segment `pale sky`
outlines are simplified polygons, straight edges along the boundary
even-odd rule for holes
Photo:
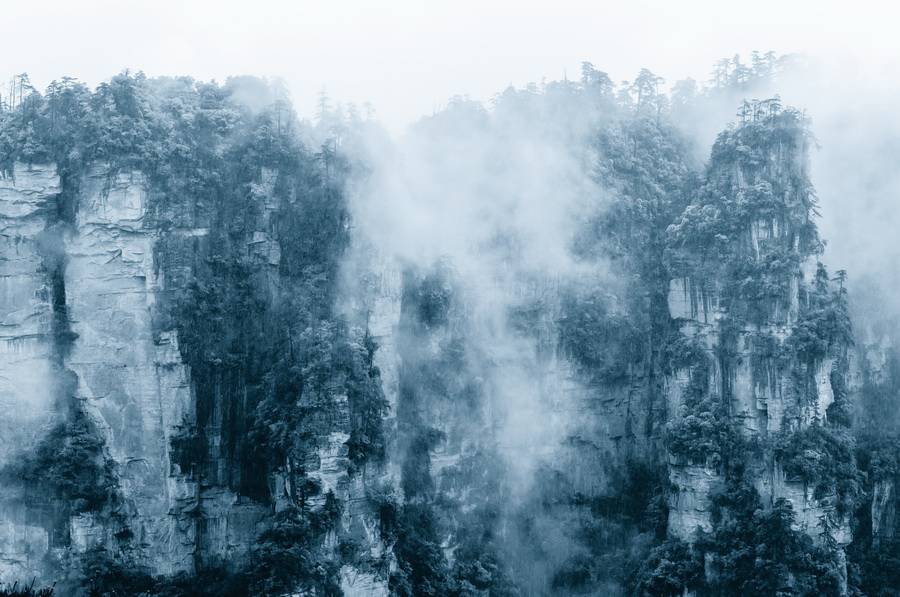
[[[704,80],[716,59],[757,49],[783,53],[802,52],[820,57],[848,52],[876,63],[900,53],[900,37],[896,33],[900,9],[887,2],[794,2],[787,0],[757,0],[741,2],[698,0],[676,2],[551,0],[546,2],[471,0],[401,0],[257,1],[195,0],[0,0],[0,81],[17,72],[28,72],[39,88],[58,76],[72,75],[92,85],[124,69],[142,70],[149,75],[190,75],[198,79],[223,81],[229,75],[249,74],[284,78],[301,117],[313,114],[316,96],[323,88],[337,101],[374,104],[378,118],[395,130],[442,105],[455,93],[485,101],[509,84],[521,85],[544,78],[578,77],[581,61],[588,60],[617,80],[630,78],[645,65],[671,82],[689,76]]]

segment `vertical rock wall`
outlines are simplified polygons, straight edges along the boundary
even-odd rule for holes
[[[820,285],[817,272],[818,240],[810,222],[814,204],[808,195],[804,162],[807,142],[800,137],[770,145],[742,136],[744,129],[737,129],[717,141],[707,179],[714,191],[697,199],[699,209],[709,209],[721,233],[716,242],[727,243],[722,256],[710,255],[700,240],[705,236],[691,237],[678,256],[690,274],[670,281],[668,309],[684,336],[705,352],[709,365],[707,399],[723,403],[731,423],[744,438],[766,440],[784,432],[796,432],[825,421],[826,412],[835,399],[830,377],[837,359],[831,354],[810,364],[788,342],[806,300]],[[797,479],[788,479],[768,447],[765,455],[750,463],[754,485],[766,504],[784,497],[793,505],[796,527],[820,542],[826,531],[840,548],[850,543],[849,515],[838,516],[836,495],[814,497],[813,489]],[[699,463],[676,459],[670,463],[670,476],[674,489],[670,494],[669,532],[691,542],[697,528],[711,529],[710,495],[725,484],[717,470]],[[670,381],[669,411],[675,421],[684,414],[679,394],[686,384],[677,374]],[[729,152],[734,144],[740,144],[755,156],[751,159]],[[699,215],[697,221],[682,222],[685,226],[709,224]],[[791,361],[791,368],[784,366],[785,358]]]
[[[158,286],[153,249],[157,234],[144,222],[148,209],[147,186],[140,172],[111,173],[105,168],[95,168],[85,177],[78,200],[74,232],[66,241],[67,266],[65,271],[67,311],[74,339],[65,365],[78,376],[77,396],[105,433],[106,447],[117,466],[121,490],[129,511],[128,523],[138,549],[137,562],[157,575],[193,570],[195,527],[188,510],[195,505],[197,486],[173,475],[169,454],[171,432],[182,420],[192,401],[188,373],[178,354],[177,337],[173,332],[157,332],[153,328],[155,296]]]
[[[56,399],[58,378],[52,330],[52,280],[43,260],[49,249],[46,231],[53,222],[60,185],[54,166],[42,165],[26,166],[17,163],[10,178],[0,178],[0,412],[0,466],[12,464],[22,450],[33,446],[58,418]],[[0,488],[0,581],[35,577],[41,574],[42,558],[49,548],[49,531],[43,526],[41,513],[29,507],[11,487],[4,484]]]
[[[73,201],[75,221],[59,226],[61,191],[54,166],[15,166],[14,177],[0,180],[0,403],[8,413],[0,439],[0,464],[8,464],[25,448],[34,445],[66,416],[66,401],[73,397],[101,432],[105,451],[114,463],[122,501],[114,511],[81,513],[69,519],[64,536],[54,538],[54,515],[32,505],[11,486],[0,489],[0,581],[47,576],[43,560],[52,551],[57,560],[101,546],[130,565],[159,576],[194,571],[198,563],[219,562],[244,553],[259,530],[260,511],[225,488],[201,488],[197,481],[183,475],[172,461],[170,439],[195,409],[189,371],[182,361],[175,330],[160,329],[159,297],[165,290],[165,281],[153,257],[159,233],[149,222],[148,184],[140,172],[111,172],[105,167],[95,167],[86,174]],[[202,235],[204,230],[189,230],[187,236]],[[54,328],[54,316],[66,319]],[[62,386],[74,378],[76,387]],[[125,528],[129,538],[121,542]]]

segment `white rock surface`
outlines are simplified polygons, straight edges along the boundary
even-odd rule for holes
[[[66,292],[71,329],[77,335],[65,365],[79,377],[77,395],[105,432],[107,450],[118,465],[122,494],[137,514],[128,520],[137,545],[141,546],[139,563],[160,575],[193,570],[194,532],[183,510],[196,490],[185,483],[170,481],[169,439],[175,426],[180,424],[192,401],[187,370],[181,361],[174,331],[155,335],[152,322],[157,280],[153,259],[155,232],[143,225],[148,202],[143,176],[135,171],[109,176],[104,168],[96,168],[83,180],[74,233],[67,242]]]
[[[48,222],[48,212],[55,209],[59,185],[54,166],[17,166],[14,171],[15,178],[0,179],[0,409],[5,414],[0,420],[0,461],[29,444],[38,429],[52,417],[54,397],[54,377],[52,359],[50,280],[43,270],[41,246]]]
[[[873,541],[876,545],[883,540],[892,540],[896,535],[897,519],[896,521],[897,505],[896,485],[893,480],[885,479],[874,484],[871,509],[872,521],[872,535]]]
[[[707,533],[712,530],[710,503],[711,494],[722,486],[723,480],[714,469],[697,465],[670,463],[669,477],[674,489],[669,495],[669,510],[668,529],[672,535],[686,541],[694,541],[698,527]]]
[[[26,166],[16,164],[11,178],[0,178],[0,413],[0,466],[12,464],[21,451],[29,449],[56,421],[55,402],[56,373],[53,361],[50,278],[43,269],[42,244],[50,242],[45,232],[51,220],[49,216],[56,208],[59,181],[54,166]],[[16,503],[16,496],[0,490],[0,581],[11,581],[39,576],[43,556],[49,548],[48,531],[35,522],[35,517],[26,504]]]
[[[787,479],[781,467],[776,464],[769,473],[757,475],[755,485],[761,496],[770,504],[781,497],[791,503],[795,516],[794,528],[806,533],[815,541],[821,541],[827,523],[833,540],[841,547],[848,545],[852,539],[849,515],[838,517],[835,508],[836,495],[828,495],[819,500],[815,499],[813,487],[797,481]],[[829,522],[824,522],[826,516]]]
[[[351,566],[343,566],[340,571],[340,575],[341,587],[344,597],[380,597],[387,596],[389,593],[387,580],[371,572],[362,572]]]

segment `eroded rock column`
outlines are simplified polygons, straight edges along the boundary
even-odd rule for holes
[[[60,186],[55,167],[47,165],[28,166],[16,164],[11,178],[0,178],[0,412],[0,466],[13,465],[23,451],[34,445],[53,424],[57,417],[56,393],[57,375],[53,342],[52,272],[46,267],[45,258],[54,240],[48,230],[53,221]],[[40,524],[40,514],[22,501],[15,489],[4,484],[0,488],[0,582],[41,575],[41,561],[49,548],[48,530]]]

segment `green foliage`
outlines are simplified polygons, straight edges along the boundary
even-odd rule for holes
[[[900,484],[900,426],[898,422],[898,400],[900,396],[900,360],[895,349],[881,349],[875,354],[877,369],[870,360],[867,347],[862,347],[860,361],[862,382],[856,393],[857,410],[855,414],[856,458],[862,481],[853,518],[853,541],[847,549],[850,587],[861,595],[900,596],[900,541],[890,536],[892,529],[885,527],[892,523],[891,509],[896,507],[896,498],[885,490],[895,493]],[[879,516],[880,535],[876,537],[874,516]],[[876,502],[876,488],[880,490],[880,501]]]
[[[62,508],[73,513],[96,511],[116,504],[119,498],[118,485],[114,462],[105,453],[103,440],[95,426],[86,414],[76,410],[70,416],[68,420],[55,426],[40,442],[36,447],[2,470],[3,482],[12,484],[23,483],[31,494],[45,496]]]
[[[883,357],[876,351],[875,358],[884,358],[884,364],[875,369],[869,359],[867,347],[862,346],[858,354],[862,356],[859,360],[862,376],[862,383],[856,398],[859,404],[857,411],[857,423],[860,429],[881,433],[888,437],[896,435],[900,430],[900,351],[896,348],[888,347],[881,353]]]
[[[858,470],[856,465],[854,439],[846,430],[816,424],[799,431],[784,433],[775,440],[774,453],[777,460],[782,467],[788,480],[799,480],[814,487],[814,498],[819,499],[832,494],[837,496],[837,508],[839,513],[846,512],[851,509],[859,490]]]
[[[454,556],[451,570],[452,594],[458,596],[493,595],[512,597],[519,594],[504,547],[503,527],[505,515],[502,504],[510,493],[504,474],[507,464],[503,458],[486,449],[470,454],[463,455],[456,464],[441,471],[438,498],[434,501],[438,511],[453,529],[451,547]]]
[[[630,587],[633,593],[636,574],[656,544],[665,539],[668,514],[666,496],[667,479],[665,469],[646,462],[634,460],[611,470],[608,488],[601,495],[590,498],[579,494],[569,495],[564,494],[561,498],[568,508],[575,507],[585,510],[574,536],[577,550],[554,571],[551,581],[553,591],[564,591],[576,594],[592,594],[599,587]]]
[[[277,471],[289,479],[294,506],[278,514],[254,545],[249,566],[236,573],[214,571],[162,581],[122,566],[100,551],[85,557],[85,588],[95,594],[212,595],[280,594],[302,589],[320,594],[340,594],[335,579],[341,560],[356,557],[360,545],[341,536],[337,560],[321,557],[321,542],[340,514],[340,505],[330,492],[321,511],[307,504],[322,491],[305,470],[323,437],[348,418],[350,470],[385,458],[384,417],[387,407],[374,357],[377,345],[365,331],[351,328],[334,309],[340,259],[349,241],[349,212],[342,190],[352,167],[332,142],[313,153],[300,143],[295,119],[283,101],[253,107],[240,101],[239,81],[220,86],[183,79],[150,79],[125,72],[92,91],[71,78],[53,83],[43,96],[21,79],[18,105],[0,112],[0,171],[9,172],[14,162],[56,162],[69,197],[91,164],[108,163],[110,174],[136,168],[150,177],[153,222],[162,232],[155,258],[167,282],[164,329],[175,327],[197,394],[197,414],[172,441],[172,458],[203,483],[226,484],[259,500],[269,500],[268,474]],[[647,596],[679,594],[686,586],[717,594],[833,594],[838,584],[833,556],[790,528],[794,515],[786,501],[764,508],[754,489],[737,479],[749,449],[728,413],[728,375],[736,350],[722,341],[723,395],[709,387],[712,363],[705,347],[674,330],[666,305],[669,280],[684,275],[702,298],[719,298],[732,328],[783,319],[792,280],[802,260],[822,250],[814,224],[816,201],[803,164],[810,138],[805,117],[772,99],[742,105],[741,123],[718,136],[704,179],[698,180],[686,140],[664,117],[668,101],[658,90],[659,78],[645,70],[617,91],[605,74],[585,64],[582,83],[551,83],[542,95],[531,89],[501,94],[497,106],[531,106],[536,117],[558,108],[552,98],[578,96],[584,109],[629,113],[590,124],[590,145],[599,157],[594,174],[612,198],[581,230],[572,248],[580,260],[606,260],[624,282],[617,301],[599,291],[564,294],[559,322],[559,345],[594,380],[617,385],[646,374],[651,413],[661,375],[689,371],[683,415],[666,428],[666,447],[674,457],[726,471],[728,489],[714,499],[714,531],[693,548],[666,536],[665,474],[654,467],[630,462],[601,497],[568,496],[560,502],[590,514],[577,535],[578,550],[552,577],[553,591],[588,592],[609,582]],[[502,472],[487,454],[478,453],[434,479],[430,453],[440,442],[459,443],[459,437],[434,430],[422,413],[471,413],[480,405],[481,385],[470,364],[481,359],[451,325],[455,296],[451,272],[444,265],[404,283],[403,310],[409,340],[402,362],[399,417],[404,503],[380,502],[381,532],[397,560],[389,585],[397,595],[516,595],[499,539]],[[16,468],[5,471],[81,511],[101,510],[117,500],[115,472],[93,427],[85,416],[60,426]],[[827,416],[831,424],[849,425],[846,350],[852,339],[843,284],[835,293],[821,267],[813,287],[801,295],[800,317],[783,347],[766,337],[753,351],[802,377],[827,356],[839,360],[830,375],[836,399]],[[858,496],[853,440],[841,429],[815,426],[776,438],[774,452],[789,477],[813,484],[819,497],[835,492],[844,511]],[[887,587],[896,576],[897,546],[887,545],[855,560],[866,591]],[[717,90],[770,76],[775,58],[756,56],[752,69],[735,59],[716,69]],[[862,449],[869,479],[897,476],[896,444]],[[276,245],[279,256],[275,263],[251,254],[260,232]],[[185,241],[170,230],[191,227],[209,229],[205,239]],[[488,113],[462,101],[450,108],[480,122]],[[676,103],[682,107],[697,90],[681,85]],[[446,335],[434,347],[426,341],[437,330]],[[444,547],[454,550],[453,566],[445,558]],[[714,574],[703,577],[705,556]]]
[[[231,80],[224,86],[196,82],[190,79],[148,79],[141,73],[123,73],[91,90],[71,78],[55,81],[42,96],[22,79],[20,97],[11,110],[0,110],[0,147],[6,170],[15,161],[55,161],[62,177],[64,194],[72,195],[90,164],[106,164],[111,176],[120,171],[139,169],[151,179],[151,211],[159,229],[208,226],[209,235],[186,274],[182,258],[185,247],[174,237],[162,236],[156,257],[169,282],[169,317],[179,332],[180,346],[201,388],[224,383],[249,389],[248,409],[226,422],[226,432],[244,433],[257,405],[264,397],[265,379],[289,375],[282,369],[304,370],[308,365],[280,356],[290,352],[290,342],[310,328],[331,324],[336,330],[331,339],[352,353],[340,357],[346,370],[333,373],[347,378],[354,412],[352,460],[360,464],[370,455],[378,457],[383,447],[376,421],[383,409],[374,368],[362,371],[346,329],[331,312],[339,262],[347,242],[347,208],[341,190],[350,166],[331,146],[314,155],[300,143],[297,122],[289,107],[266,87],[253,80]],[[262,268],[246,255],[263,225],[273,236],[280,254],[278,268],[282,283],[274,294],[257,280]],[[201,443],[206,440],[204,415],[214,410],[211,403],[230,399],[204,391],[199,395],[201,419],[192,435]],[[233,475],[236,487],[253,495],[261,491],[250,470]],[[224,442],[235,451],[235,460],[246,460],[247,449],[238,437]],[[271,96],[264,106],[247,104],[248,87],[256,83],[253,94]],[[263,221],[263,203],[276,211],[268,225]],[[220,367],[232,368],[229,380],[221,379]],[[273,174],[271,189],[266,186],[264,170]],[[283,316],[293,323],[285,330]]]
[[[348,358],[344,365],[347,380],[346,384],[352,420],[350,438],[347,443],[350,460],[355,464],[361,464],[370,458],[377,461],[385,458],[385,440],[383,419],[388,409],[388,403],[383,391],[380,372],[374,361],[377,344],[367,333],[361,345],[356,344],[339,353]]]
[[[256,447],[270,462],[279,463],[287,459],[302,460],[304,454],[315,447],[321,432],[338,413],[327,386],[338,381],[347,393],[350,418],[349,458],[354,465],[361,465],[371,458],[377,460],[383,458],[385,441],[382,420],[388,405],[381,386],[380,373],[373,361],[377,346],[368,334],[359,340],[345,330],[326,320],[315,329],[307,329],[290,342],[292,353],[275,362],[275,366],[264,376],[265,394],[255,411],[255,428],[250,432]]]
[[[332,529],[340,513],[340,506],[330,492],[323,508],[313,511],[290,508],[279,512],[274,518],[270,527],[258,536],[251,547],[250,563],[235,570],[208,568],[195,575],[180,574],[167,578],[155,578],[142,570],[124,565],[103,548],[95,548],[80,556],[80,575],[66,580],[64,588],[66,593],[104,597],[142,596],[147,597],[243,597],[250,595],[280,595],[302,590],[311,591],[318,595],[337,597],[342,594],[336,580],[338,562],[324,558],[319,548],[326,532]]]
[[[381,504],[382,535],[391,546],[398,567],[390,576],[391,593],[399,595],[437,595],[460,596],[517,594],[496,539],[500,517],[497,503],[503,494],[504,465],[491,448],[464,450],[457,462],[435,475],[431,469],[431,453],[440,445],[459,450],[460,426],[477,425],[482,396],[469,345],[450,315],[457,299],[451,272],[441,263],[424,272],[405,271],[401,319],[401,366],[398,419],[403,457],[401,475],[404,505],[388,501]],[[450,549],[454,555],[452,565],[444,554]],[[438,420],[442,429],[431,427]]]
[[[9,110],[0,109],[0,168],[8,172],[14,162],[55,162],[61,177],[63,202],[74,215],[80,180],[95,166],[105,166],[110,180],[118,173],[139,170],[149,179],[147,222],[160,232],[153,259],[166,281],[166,293],[160,293],[159,329],[176,329],[183,360],[190,368],[197,409],[172,440],[172,456],[182,471],[207,484],[228,486],[245,496],[269,502],[269,473],[278,472],[289,479],[297,512],[274,520],[272,530],[256,544],[253,567],[230,578],[221,594],[268,594],[305,579],[326,595],[336,593],[334,564],[318,560],[321,521],[305,507],[309,498],[322,492],[305,470],[319,443],[337,429],[349,433],[347,466],[349,470],[384,458],[385,444],[382,422],[387,407],[374,357],[377,347],[366,331],[351,327],[334,308],[340,264],[349,241],[349,211],[343,189],[352,168],[334,139],[318,150],[303,146],[299,121],[277,92],[255,79],[231,79],[223,86],[180,78],[151,79],[125,72],[91,90],[71,78],[52,83],[43,96],[29,87]],[[22,465],[22,477],[68,501],[78,511],[98,509],[110,501],[116,477],[85,422],[54,431],[37,454]],[[177,593],[198,589],[184,577],[165,589]],[[186,229],[204,229],[206,234],[195,237],[179,234]]]
[[[883,540],[877,547],[873,545],[870,540],[863,539],[854,541],[848,550],[849,568],[850,572],[848,582],[852,591],[857,591],[856,594],[883,597],[897,597],[900,593],[900,541],[894,540]]]
[[[451,580],[440,544],[437,521],[431,507],[426,504],[407,504],[402,507],[395,532],[397,539],[393,549],[398,561],[398,569],[390,576],[390,588],[392,593],[401,597],[426,596],[441,596],[449,594]]]
[[[262,533],[253,549],[250,567],[245,573],[249,581],[250,594],[270,595],[288,593],[297,590],[298,584],[323,595],[341,595],[340,587],[336,583],[337,564],[323,559],[317,549],[326,532],[332,528],[340,514],[339,504],[330,492],[321,511],[308,512],[297,509],[289,509],[278,513],[271,528]]]
[[[441,527],[434,504],[408,503],[400,508],[392,505],[382,512],[383,536],[393,539],[393,552],[397,561],[397,570],[391,574],[389,582],[392,594],[406,596],[432,595],[454,597],[469,597],[491,595],[502,597],[514,597],[519,593],[494,543],[494,531],[498,514],[496,510],[481,511],[469,516],[469,524],[464,525],[455,536],[454,565],[448,566],[440,539]]]
[[[0,597],[52,597],[54,592],[54,587],[44,587],[34,588],[34,581],[29,585],[21,585],[17,582],[10,585],[8,584],[0,585]]]
[[[33,88],[25,100],[14,109],[0,114],[0,145],[7,170],[15,160],[28,163],[55,162],[65,171],[78,168],[91,161],[104,161],[118,168],[125,168],[160,158],[161,148],[159,139],[164,133],[149,100],[149,83],[142,73],[135,75],[125,72],[102,84],[93,92],[74,79],[68,78],[52,82],[43,96]]]
[[[636,324],[635,317],[622,313],[612,312],[603,297],[592,294],[585,295],[570,293],[563,296],[560,319],[558,323],[560,344],[565,353],[577,363],[586,374],[605,383],[626,383],[630,374],[645,358],[645,332]]]
[[[704,373],[709,373],[709,357],[705,348],[696,338],[687,336],[678,330],[673,330],[665,339],[660,352],[663,370],[668,376],[679,371],[697,369]]]
[[[829,375],[829,382],[833,391],[834,401],[827,407],[826,414],[827,420],[830,424],[849,428],[853,423],[853,417],[851,397],[851,392],[848,386],[847,379],[850,367],[848,359],[844,358],[836,363]]]
[[[695,590],[702,584],[704,568],[701,554],[689,545],[677,539],[669,539],[651,550],[634,580],[634,594],[642,597],[682,595],[685,589]]]
[[[473,597],[487,595],[501,597],[517,597],[520,593],[508,570],[508,565],[499,554],[493,536],[495,524],[491,524],[487,529],[474,526],[458,536],[459,547],[455,553],[455,563],[451,572],[454,589],[451,594],[460,597]]]
[[[667,300],[669,281],[662,259],[666,244],[666,228],[688,202],[690,190],[696,183],[688,140],[664,118],[663,98],[656,96],[653,74],[648,71],[639,74],[640,82],[620,96],[618,102],[628,116],[606,117],[588,139],[598,157],[592,174],[597,183],[609,191],[608,197],[577,231],[572,244],[573,254],[586,262],[599,262],[610,268],[621,286],[594,285],[563,299],[560,322],[560,344],[586,374],[601,382],[622,383],[631,377],[647,375],[654,386],[659,383],[656,364],[658,349],[669,332]],[[649,433],[662,423],[663,405],[652,403],[644,423]],[[604,93],[603,77],[590,67],[584,79],[592,83],[591,94]],[[655,387],[650,396],[662,396]]]
[[[448,274],[443,268],[439,268],[425,275],[418,287],[417,302],[417,312],[419,321],[429,328],[446,324],[451,303],[452,291],[447,278]]]
[[[430,469],[430,453],[445,437],[443,433],[433,428],[420,429],[412,438],[402,467],[402,486],[405,498],[411,501],[433,497],[435,488]]]
[[[606,493],[587,501],[594,516],[609,521],[618,521],[626,525],[635,527],[639,532],[651,532],[657,537],[665,537],[668,512],[665,497],[666,482],[664,470],[646,462],[635,460],[628,460],[619,468],[613,469],[610,474],[609,489]]]
[[[672,455],[693,464],[706,465],[718,470],[726,470],[743,462],[752,447],[748,441],[743,438],[729,414],[727,408],[713,395],[686,402],[683,415],[669,424],[666,433],[666,445]]]
[[[705,180],[694,199],[681,214],[671,219],[666,234],[665,262],[673,275],[691,278],[692,288],[705,289],[714,286],[713,292],[730,316],[740,321],[761,324],[777,316],[783,318],[789,302],[790,282],[804,257],[820,252],[821,246],[812,218],[816,208],[816,199],[805,168],[795,166],[805,162],[810,141],[805,118],[797,111],[785,110],[734,127],[722,133],[714,144]]]
[[[665,339],[660,350],[660,362],[663,373],[670,376],[687,369],[689,382],[682,392],[682,399],[690,412],[703,418],[705,412],[709,410],[710,406],[699,406],[710,390],[711,359],[706,348],[699,343],[695,338],[689,338],[677,330],[673,330]],[[685,427],[684,433],[689,436],[694,432]],[[692,448],[688,448],[688,452],[696,452]]]
[[[763,508],[756,490],[742,479],[734,479],[727,483],[725,490],[713,497],[713,531],[699,539],[697,546],[708,555],[712,574],[707,581],[708,593],[714,595],[758,594],[763,595],[840,595],[840,570],[833,550],[816,546],[805,532],[792,530],[794,515],[790,502],[779,498],[771,508]]]
[[[123,597],[133,595],[151,595],[155,585],[154,579],[144,571],[131,569],[122,565],[111,554],[101,547],[97,547],[90,550],[80,556],[80,577],[67,579],[65,588],[67,593],[78,595],[88,595],[92,597]]]
[[[829,355],[840,356],[842,351],[853,344],[853,334],[848,310],[846,291],[842,285],[836,292],[830,289],[827,271],[823,265],[819,262],[814,285],[806,295],[806,303],[786,343],[787,349],[803,363],[817,363]]]
[[[639,320],[642,315],[647,323],[656,323],[669,285],[662,258],[666,245],[666,228],[687,204],[690,190],[696,183],[689,159],[688,140],[668,123],[639,113],[635,117],[622,119],[599,128],[591,143],[600,157],[593,174],[599,184],[611,189],[611,201],[596,213],[576,235],[573,244],[573,253],[581,258],[609,260],[631,287],[623,289],[625,297],[651,295],[650,306],[639,303],[628,311]]]
[[[885,528],[885,523],[891,524],[891,517],[885,517],[893,506],[890,502],[878,501],[880,507],[876,508],[876,486],[880,485],[881,492],[892,485],[895,489],[900,481],[900,438],[877,428],[858,429],[857,460],[863,482],[852,521],[853,542],[846,548],[849,564],[848,585],[859,594],[889,597],[900,595],[900,541],[889,535],[893,529]],[[874,534],[874,518],[875,514],[880,517],[881,532],[877,538]],[[880,497],[884,500],[884,492]]]
[[[868,481],[875,482],[900,478],[900,437],[896,434],[882,434],[864,430],[857,430],[857,458],[860,469],[864,471]]]
[[[236,573],[221,569],[212,568],[204,570],[195,575],[180,574],[167,578],[154,578],[145,571],[123,565],[103,548],[95,548],[81,555],[79,575],[67,578],[60,586],[65,594],[94,597],[242,597],[251,595],[247,575],[240,572]]]

